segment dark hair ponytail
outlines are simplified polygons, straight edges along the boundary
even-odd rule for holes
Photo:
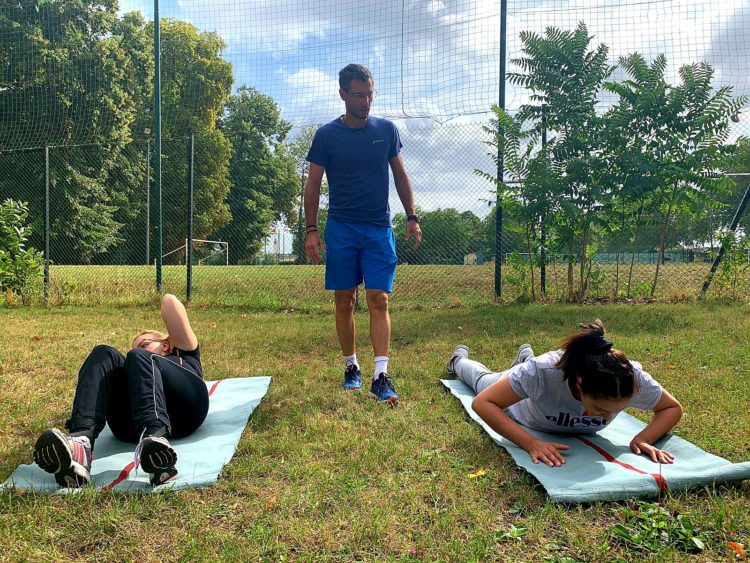
[[[580,323],[578,332],[566,337],[561,346],[563,354],[555,367],[562,370],[570,388],[576,395],[577,387],[577,378],[580,378],[580,393],[602,399],[619,399],[632,397],[636,389],[633,368],[627,357],[622,351],[612,348],[612,343],[604,338],[604,326],[601,320],[597,319],[589,323]]]

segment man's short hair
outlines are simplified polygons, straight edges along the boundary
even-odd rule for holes
[[[350,64],[339,71],[339,82],[340,88],[347,92],[350,89],[352,80],[359,80],[365,82],[369,80],[375,83],[371,71],[364,66],[357,64]]]

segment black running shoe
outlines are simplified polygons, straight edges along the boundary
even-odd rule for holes
[[[46,430],[38,439],[35,445],[33,457],[36,464],[45,471],[54,474],[57,484],[66,488],[76,488],[84,486],[92,482],[90,473],[92,460],[92,454],[91,445],[88,437],[82,436],[70,437],[54,427]]]
[[[146,436],[141,441],[137,447],[135,452],[136,462],[146,472],[150,474],[150,482],[152,486],[157,486],[163,484],[176,476],[178,472],[175,466],[177,461],[177,454],[165,437]]]

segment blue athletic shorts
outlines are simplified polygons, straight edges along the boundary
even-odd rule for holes
[[[364,281],[366,288],[391,292],[397,263],[394,234],[391,227],[362,223],[350,223],[328,218],[325,231],[326,255],[326,265],[325,288],[329,290],[346,290],[354,288]]]

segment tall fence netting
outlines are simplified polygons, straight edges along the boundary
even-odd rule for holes
[[[47,252],[49,271],[48,299],[54,303],[137,302],[154,298],[158,236],[162,236],[163,290],[185,295],[187,249],[192,250],[192,299],[199,303],[291,309],[331,306],[324,292],[322,267],[308,264],[303,252],[302,194],[307,172],[305,157],[314,128],[342,114],[337,72],[351,61],[366,65],[376,78],[373,114],[394,120],[400,131],[406,168],[412,182],[425,239],[417,252],[404,240],[405,218],[393,185],[390,200],[400,262],[392,303],[396,306],[456,306],[493,302],[499,285],[502,299],[667,299],[697,296],[750,180],[750,148],[743,143],[733,164],[710,172],[732,179],[698,205],[675,207],[665,225],[659,207],[641,215],[638,230],[592,225],[589,244],[565,244],[563,230],[548,222],[543,242],[537,224],[532,237],[522,219],[525,199],[505,209],[498,254],[497,185],[486,178],[497,174],[496,151],[489,133],[501,86],[501,4],[499,0],[339,2],[225,0],[160,2],[162,109],[161,199],[156,190],[153,95],[154,3],[148,0],[26,0],[0,3],[0,197],[28,202],[29,245]],[[523,31],[543,38],[549,27],[571,32],[583,22],[590,37],[589,51],[605,43],[610,66],[637,51],[649,65],[663,54],[665,82],[677,86],[683,65],[710,63],[712,90],[731,87],[731,99],[750,94],[750,2],[718,0],[509,1],[507,5],[507,72],[525,71],[511,61],[524,56]],[[708,294],[744,298],[750,296],[750,260],[743,219]],[[507,81],[504,102],[511,117],[535,100],[532,90]],[[750,112],[743,108],[730,116],[723,144],[733,144],[750,132]],[[190,136],[196,139],[193,154],[193,241],[188,241]],[[596,113],[601,116],[618,104],[618,95],[603,88],[597,94]],[[607,81],[624,81],[634,78],[619,64]],[[595,214],[608,205],[606,193],[588,209]],[[46,292],[40,279],[34,297],[40,299]],[[321,226],[327,213],[323,194]]]

